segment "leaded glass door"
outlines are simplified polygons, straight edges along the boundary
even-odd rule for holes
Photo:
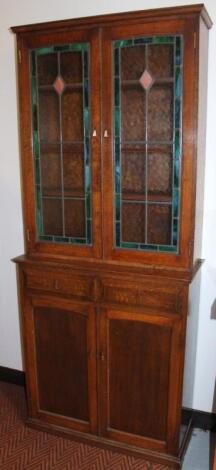
[[[86,255],[91,254],[100,256],[100,221],[98,220],[100,211],[100,179],[98,175],[100,163],[100,111],[97,75],[99,66],[97,59],[99,44],[98,34],[80,31],[63,35],[57,34],[55,38],[51,35],[42,36],[33,39],[28,50],[28,67],[30,71],[29,85],[29,95],[30,107],[28,118],[32,117],[31,126],[32,166],[31,170],[33,182],[34,200],[34,206],[29,214],[31,221],[29,233],[31,238],[30,243],[35,245],[37,250],[44,252]]]
[[[112,191],[106,186],[106,210],[110,211],[111,222],[104,222],[107,228],[106,249],[107,256],[121,259],[127,257],[142,261],[153,256],[165,264],[180,263],[181,247],[182,211],[185,205],[185,193],[182,198],[183,124],[183,106],[188,96],[188,90],[184,91],[184,62],[187,58],[187,46],[188,40],[186,31],[168,31],[166,25],[158,26],[151,35],[151,26],[140,27],[140,34],[132,26],[125,32],[115,27],[104,35],[104,48],[109,48],[109,59],[104,58],[105,76],[109,77],[110,89],[107,81],[103,88],[105,94],[108,87],[107,96],[110,108],[105,118],[110,132],[110,142],[105,144],[112,155],[109,161],[108,149],[105,156],[112,181]],[[106,72],[110,66],[110,73]],[[112,247],[110,242],[112,237]]]

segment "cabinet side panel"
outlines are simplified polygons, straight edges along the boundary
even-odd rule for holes
[[[206,105],[207,101],[207,76],[208,72],[207,68],[208,64],[208,31],[202,19],[200,19],[199,46],[199,79],[198,100],[199,104],[198,109],[198,128],[197,145],[198,143],[197,152],[197,168],[196,191],[195,221],[194,248],[194,260],[201,258],[202,242],[203,216],[204,197],[205,161],[206,139],[206,113],[207,109]]]

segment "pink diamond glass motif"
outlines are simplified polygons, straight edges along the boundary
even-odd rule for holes
[[[53,84],[54,87],[56,91],[59,95],[61,95],[65,87],[65,84],[63,80],[60,76],[58,76]]]
[[[148,90],[153,83],[154,80],[153,79],[149,72],[146,69],[141,76],[139,80],[140,83],[145,90]]]

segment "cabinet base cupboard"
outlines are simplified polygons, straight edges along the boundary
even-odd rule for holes
[[[208,32],[212,22],[202,4],[183,7],[150,10],[13,27],[17,37],[23,208],[25,232],[25,254],[15,259],[18,271],[20,307],[29,415],[29,424],[51,431],[178,468],[189,432],[180,439],[183,371],[189,284],[201,264],[200,259],[204,170]]]

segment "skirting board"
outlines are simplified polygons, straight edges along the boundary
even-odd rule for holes
[[[216,414],[208,412],[201,411],[189,408],[183,408],[182,413],[182,423],[187,425],[192,418],[193,426],[199,428],[216,432]],[[25,386],[25,373],[22,371],[1,366],[0,367],[0,381],[11,383],[18,385]]]

